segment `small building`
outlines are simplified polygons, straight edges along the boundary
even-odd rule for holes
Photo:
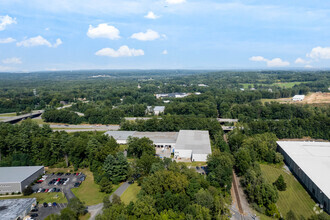
[[[24,199],[6,199],[0,200],[0,212],[1,220],[16,220],[20,219],[21,220],[25,218],[31,210],[37,203],[36,198],[28,198]]]
[[[147,106],[146,113],[147,114],[151,114],[158,115],[162,113],[164,113],[165,109],[165,106],[153,106],[155,107],[151,106]]]
[[[284,157],[285,162],[296,177],[302,183],[312,196],[320,205],[322,209],[330,214],[330,177],[329,173],[330,167],[330,142],[316,142],[294,141],[277,141],[279,151]]]
[[[13,192],[18,193],[16,192],[21,192],[35,180],[44,174],[44,167],[42,166],[23,166],[19,167],[0,167],[0,194],[12,193]]]
[[[208,87],[208,85],[204,84],[198,84],[199,87]]]
[[[295,95],[292,99],[292,101],[303,101],[305,97],[305,95]]]

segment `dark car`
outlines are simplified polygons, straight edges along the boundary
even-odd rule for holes
[[[80,182],[76,182],[74,185],[74,187],[79,187],[81,183]]]
[[[34,213],[29,216],[31,217],[38,217],[38,214],[36,213]]]
[[[38,209],[35,208],[30,211],[32,212],[38,212]]]
[[[85,176],[83,176],[79,178],[80,181],[84,181],[85,180]]]
[[[57,206],[57,203],[55,202],[53,202],[52,206]]]
[[[56,192],[60,192],[61,191],[59,187],[58,189],[57,187]]]
[[[48,207],[48,205],[45,201],[43,204],[44,207]]]

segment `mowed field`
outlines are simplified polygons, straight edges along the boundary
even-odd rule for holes
[[[297,216],[303,216],[307,218],[314,214],[313,209],[316,203],[314,201],[307,192],[304,188],[294,176],[290,172],[290,174],[283,168],[278,168],[270,165],[260,164],[262,173],[265,178],[269,183],[273,183],[280,175],[284,175],[283,176],[287,185],[286,191],[279,191],[279,199],[277,203],[278,209],[284,217],[291,209]]]
[[[121,196],[121,201],[127,205],[132,201],[133,202],[135,202],[137,199],[137,194],[140,192],[141,188],[137,183],[133,183],[135,184],[131,184],[127,189]]]

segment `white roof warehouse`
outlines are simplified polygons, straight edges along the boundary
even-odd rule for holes
[[[330,213],[330,168],[330,142],[315,142],[293,141],[278,141],[279,151],[283,154],[285,161],[290,168],[299,180],[301,182],[302,182],[311,194],[318,202],[322,206],[324,210]]]
[[[208,155],[212,153],[211,148],[209,136],[209,131],[193,130],[181,130],[178,132],[148,132],[126,131],[109,131],[104,134],[114,137],[119,144],[126,144],[129,136],[141,138],[146,137],[153,141],[154,145],[161,146],[166,146],[171,147],[174,154],[175,158],[182,158],[189,159],[193,161],[206,161]]]
[[[42,166],[21,166],[19,167],[0,167],[0,194],[10,193],[15,192],[21,192],[31,183],[39,177],[44,174],[44,167]]]

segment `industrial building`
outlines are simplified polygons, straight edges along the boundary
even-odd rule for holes
[[[146,137],[153,141],[155,147],[166,148],[170,148],[172,153],[174,154],[174,158],[180,160],[182,159],[194,161],[206,161],[209,154],[211,154],[211,148],[209,136],[209,131],[191,130],[181,130],[178,132],[149,132],[127,131],[109,131],[104,133],[116,139],[117,143],[122,144],[127,144],[128,138],[133,137],[141,138]]]
[[[0,167],[0,194],[3,194],[15,192],[21,192],[29,185],[35,180],[39,177],[44,174],[44,167],[42,166],[23,166],[19,167]]]
[[[1,220],[12,220],[25,219],[25,218],[31,210],[37,203],[36,198],[28,198],[26,199],[6,199],[0,200],[0,212]]]
[[[295,95],[294,97],[293,95],[292,101],[303,101],[305,97],[305,95]]]
[[[293,173],[297,178],[305,187],[314,198],[326,212],[330,213],[330,177],[329,173],[330,167],[330,142],[315,142],[293,141],[277,141],[279,152],[283,154],[285,162]]]
[[[165,109],[165,106],[153,106],[155,107],[151,106],[147,106],[146,113],[147,114],[151,114],[158,115],[164,113]]]

